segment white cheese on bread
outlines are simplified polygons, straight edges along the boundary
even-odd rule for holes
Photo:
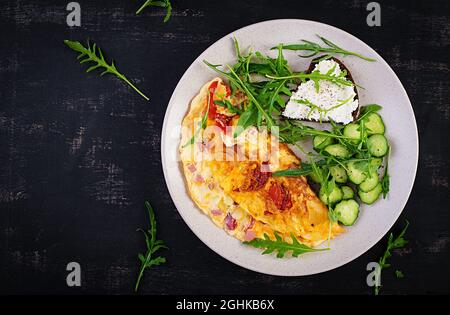
[[[318,121],[333,121],[339,123],[347,124],[353,121],[353,113],[358,107],[358,100],[356,97],[355,85],[349,86],[338,85],[332,82],[325,80],[319,80],[319,89],[317,92],[315,84],[312,80],[300,84],[297,90],[292,95],[283,113],[285,117],[296,119]],[[322,74],[326,74],[333,69],[332,75],[337,76],[341,74],[342,70],[338,63],[331,59],[321,61],[315,65],[314,71],[318,70]]]

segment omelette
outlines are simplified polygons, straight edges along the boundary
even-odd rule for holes
[[[255,238],[263,238],[266,233],[273,240],[275,233],[279,233],[286,241],[290,241],[293,234],[301,243],[310,246],[316,246],[329,238],[333,238],[344,231],[338,223],[329,221],[327,208],[320,200],[309,186],[305,177],[272,177],[270,173],[283,169],[300,167],[301,162],[285,143],[279,143],[277,137],[263,128],[249,127],[244,130],[237,128],[239,114],[246,103],[246,97],[238,91],[232,95],[230,88],[218,77],[203,86],[197,96],[192,100],[189,110],[182,123],[181,141],[179,147],[180,158],[189,194],[197,206],[218,226],[241,241],[249,241]]]

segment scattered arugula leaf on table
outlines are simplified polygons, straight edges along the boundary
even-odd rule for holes
[[[105,70],[99,75],[102,76],[109,73],[114,75],[121,80],[125,82],[130,86],[140,95],[147,101],[150,99],[136,87],[124,74],[120,73],[115,64],[113,60],[110,64],[106,61],[102,51],[95,43],[91,46],[88,40],[87,47],[83,46],[79,41],[64,40],[64,42],[68,47],[77,52],[80,53],[77,58],[80,62],[82,64],[89,62],[95,63],[85,71],[88,73],[99,68],[103,68]]]
[[[404,237],[405,234],[409,226],[409,223],[406,219],[406,224],[400,234],[395,238],[392,232],[390,234],[388,240],[388,244],[386,249],[383,255],[378,262],[379,266],[378,270],[378,274],[376,275],[377,279],[381,279],[381,273],[383,269],[390,267],[390,264],[386,261],[392,256],[391,251],[395,249],[403,248],[408,242]],[[380,291],[380,286],[375,285],[374,290],[374,295],[378,295]]]
[[[262,253],[262,255],[269,254],[277,252],[276,258],[283,258],[287,252],[291,252],[293,257],[297,257],[302,254],[309,252],[314,252],[328,250],[328,248],[324,249],[315,249],[303,244],[298,241],[294,235],[291,235],[292,243],[285,242],[279,234],[280,233],[274,232],[275,240],[273,240],[266,234],[264,234],[264,239],[256,238],[243,244],[249,245],[256,248],[265,249]]]
[[[400,270],[396,270],[395,273],[396,277],[400,279],[405,277],[404,276],[404,275],[402,271]]]
[[[148,230],[138,229],[140,231],[144,234],[147,248],[145,255],[141,253],[138,254],[139,261],[141,262],[141,265],[138,277],[135,286],[135,292],[137,291],[142,277],[145,269],[155,266],[160,265],[166,262],[165,258],[161,256],[154,257],[154,255],[158,250],[163,249],[169,249],[162,240],[157,240],[156,235],[157,230],[156,227],[156,221],[154,212],[152,207],[148,201],[144,202],[149,215],[150,226]]]
[[[372,62],[376,61],[376,59],[366,57],[358,53],[346,50],[340,47],[334,43],[327,39],[321,36],[317,35],[319,38],[326,46],[321,46],[320,44],[306,40],[302,40],[302,43],[296,44],[282,45],[282,49],[288,50],[301,51],[310,51],[310,53],[306,55],[298,55],[303,58],[307,58],[312,57],[320,53],[326,53],[325,57],[329,58],[332,54],[333,55],[339,54],[345,56],[355,56],[364,60]],[[272,49],[277,49],[277,47],[273,47]]]
[[[167,8],[166,9],[166,14],[164,20],[165,23],[169,20],[172,14],[172,6],[170,0],[155,1],[153,0],[146,0],[138,10],[136,11],[136,15],[140,14],[144,8],[152,6],[155,7]]]

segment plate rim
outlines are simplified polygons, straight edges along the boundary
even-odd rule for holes
[[[354,35],[344,30],[329,24],[305,19],[271,19],[250,24],[235,30],[219,38],[200,53],[188,67],[178,81],[169,100],[165,113],[161,133],[161,145],[160,143],[162,168],[166,185],[173,203],[185,223],[196,237],[211,250],[228,261],[243,268],[262,274],[283,277],[298,277],[318,274],[327,272],[341,267],[355,260],[359,257],[366,253],[382,239],[392,228],[398,220],[398,219],[403,212],[412,192],[416,178],[419,160],[419,137],[417,123],[413,106],[407,92],[398,76],[392,68],[376,50]],[[174,198],[175,193],[169,185],[165,151],[164,148],[166,141],[168,114],[172,107],[174,106],[173,101],[181,83],[191,68],[194,67],[204,54],[224,39],[229,38],[236,32],[262,24],[274,23],[275,22],[295,22],[317,24],[333,29],[335,31],[343,33],[373,51],[378,61],[385,64],[393,76],[400,84],[401,90],[409,104],[410,115],[414,126],[414,133],[416,141],[415,146],[416,149],[414,162],[414,172],[411,183],[409,183],[408,192],[407,196],[403,202],[401,209],[395,217],[392,223],[387,224],[386,230],[371,242],[364,246],[364,250],[359,253],[353,254],[331,267],[325,268],[321,270],[303,274],[285,274],[258,270],[252,266],[244,265],[233,257],[227,257],[213,248],[205,241],[200,237],[185,217],[185,215],[179,210]]]

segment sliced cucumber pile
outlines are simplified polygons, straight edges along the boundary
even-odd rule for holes
[[[331,131],[321,132],[313,138],[313,148],[321,158],[320,164],[311,165],[312,172],[308,174],[308,179],[320,184],[319,199],[329,207],[330,211],[334,211],[335,217],[341,224],[352,226],[358,218],[359,210],[358,198],[362,203],[370,205],[377,201],[381,195],[385,196],[388,191],[386,187],[387,162],[390,146],[385,134],[385,126],[382,118],[377,112],[381,107],[374,104],[361,109],[361,117],[353,122],[344,126],[333,123]],[[383,172],[383,163],[386,167]]]

